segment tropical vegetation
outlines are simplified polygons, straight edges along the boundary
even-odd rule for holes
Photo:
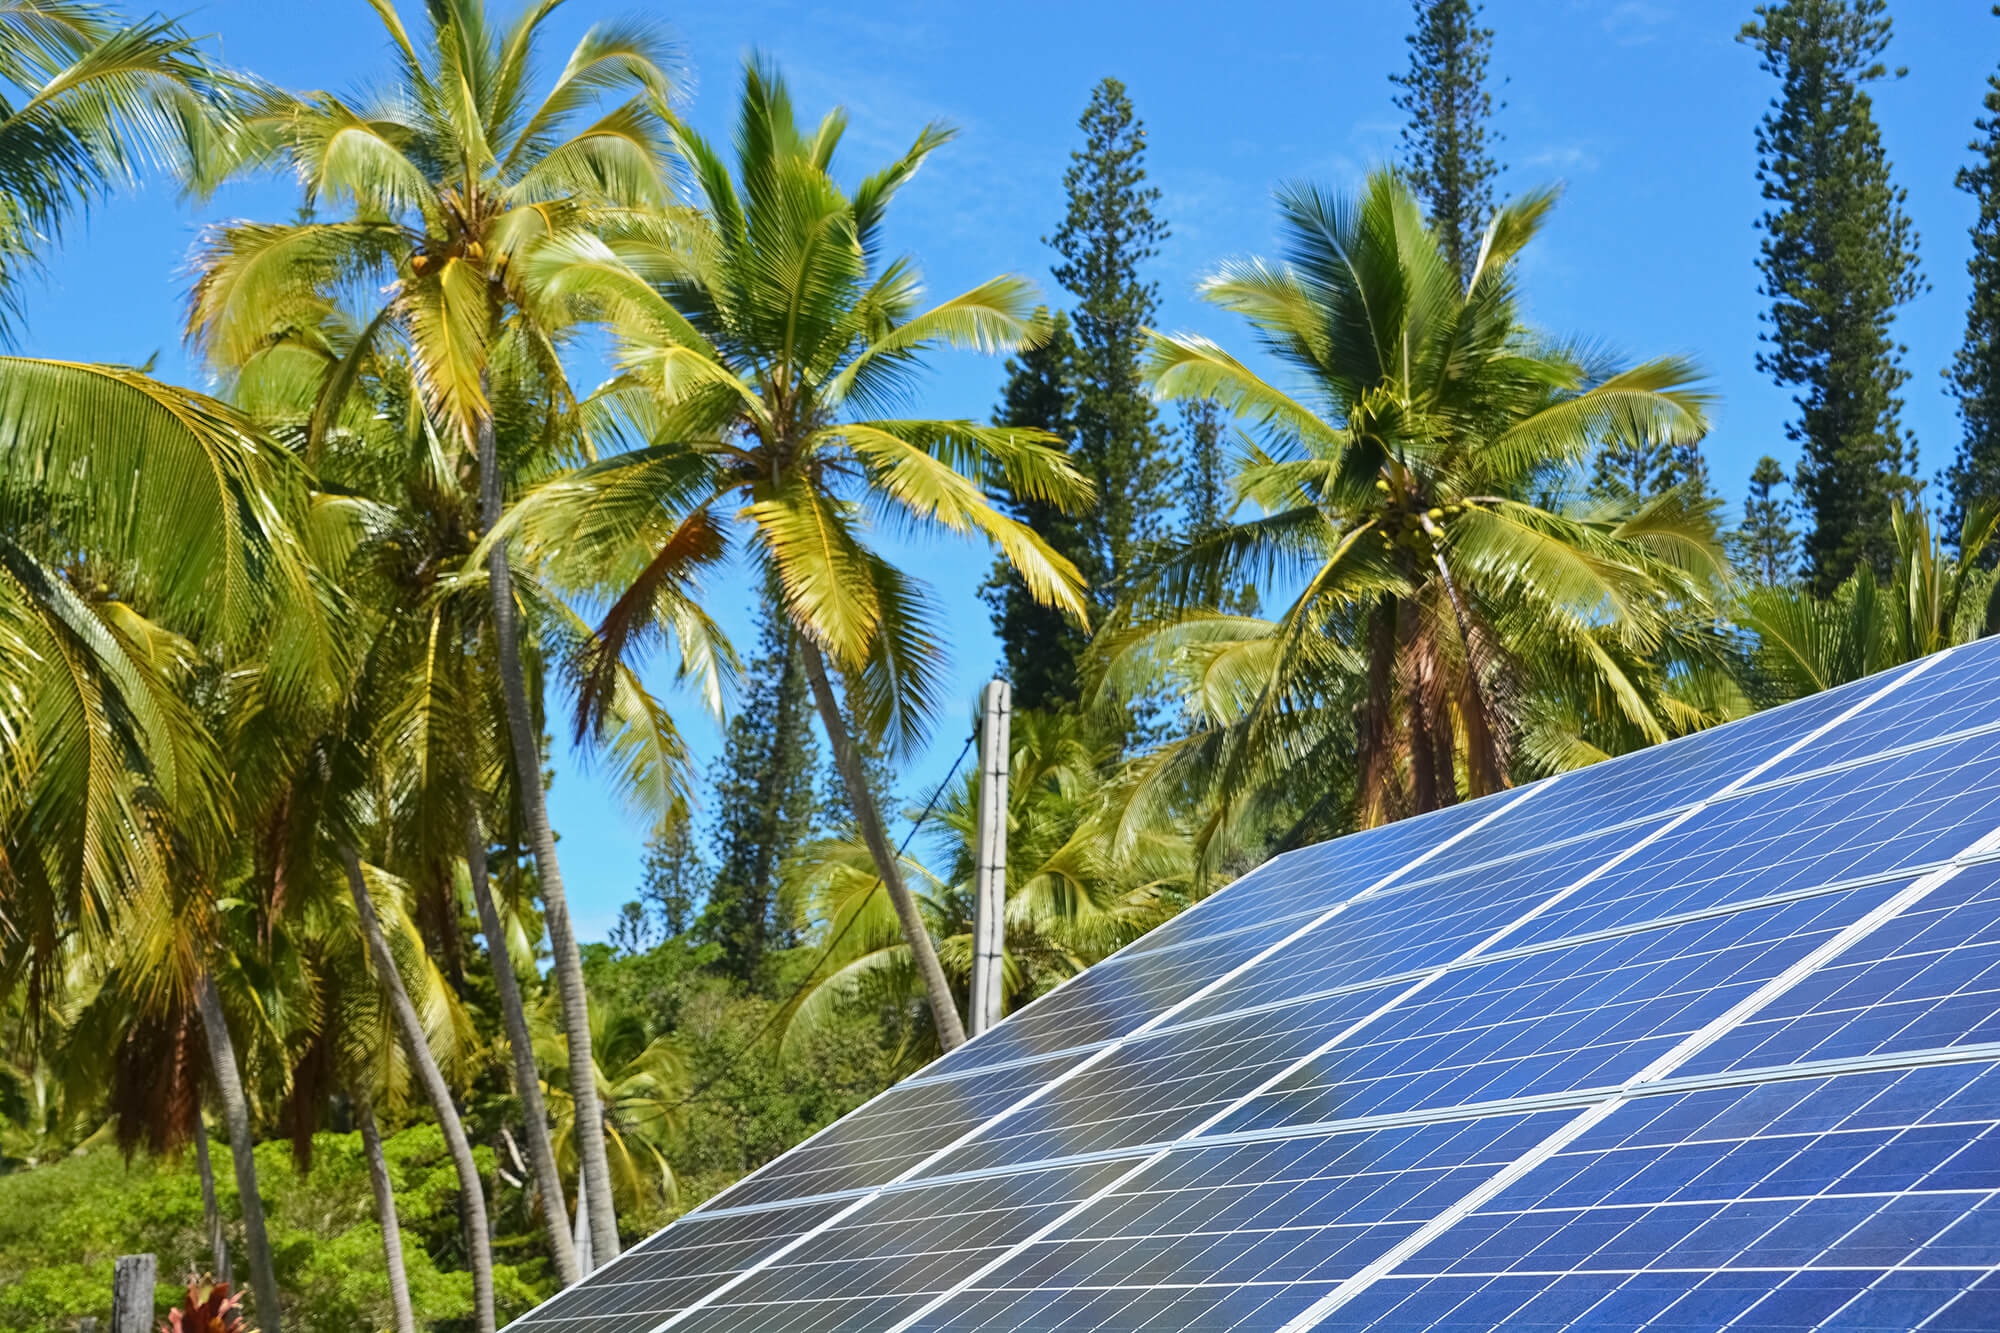
[[[88,207],[150,175],[205,203],[288,196],[285,206],[202,229],[190,255],[186,336],[203,388],[128,366],[0,355],[0,1328],[66,1328],[106,1312],[115,1255],[156,1252],[167,1327],[490,1331],[966,1038],[981,790],[972,745],[927,789],[912,774],[968,721],[945,668],[961,626],[926,579],[924,552],[959,541],[993,553],[984,593],[1017,705],[1007,756],[1004,1009],[1026,1005],[1280,850],[1473,799],[1685,734],[1985,635],[2000,615],[2000,493],[1992,457],[1995,95],[1961,184],[1978,203],[1965,350],[1952,371],[1967,437],[1933,514],[1900,424],[1894,313],[1919,287],[1913,241],[1866,93],[1892,35],[1884,0],[1792,0],[1760,6],[1743,35],[1781,90],[1762,126],[1770,375],[1799,392],[1795,471],[1765,456],[1734,521],[1708,480],[1713,391],[1692,358],[1621,359],[1529,317],[1554,187],[1499,195],[1491,30],[1473,0],[1414,0],[1398,163],[1277,188],[1277,253],[1221,262],[1199,279],[1221,338],[1158,329],[1168,217],[1131,90],[1109,77],[1088,91],[1050,237],[1052,289],[1008,273],[935,297],[893,205],[956,132],[912,124],[887,160],[851,168],[845,111],[804,113],[772,60],[745,62],[727,145],[698,130],[677,50],[648,20],[607,20],[556,48],[556,0],[369,2],[386,63],[362,93],[289,90],[228,67],[179,23],[68,0],[0,0],[0,334],[33,337],[35,280]],[[560,731],[652,841],[609,939],[582,939],[548,799]],[[938,410],[927,373],[963,352],[992,356],[1005,383],[987,420]]]

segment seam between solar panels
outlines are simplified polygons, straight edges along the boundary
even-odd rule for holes
[[[1845,710],[1827,723],[1815,728],[1797,742],[1752,769],[1750,773],[1743,775],[1746,779],[1754,774],[1765,770],[1773,764],[1780,762],[1794,754],[1804,745],[1816,739],[1832,727],[1845,721],[1890,691],[1919,674],[1945,655],[1941,654],[1936,658],[1930,659],[1899,675],[1878,689],[1855,706]],[[1514,799],[1499,807],[1491,814],[1479,820],[1465,829],[1440,843],[1412,861],[1407,863],[1396,871],[1368,889],[1363,891],[1363,895],[1357,895],[1357,898],[1379,892],[1388,883],[1397,879],[1404,873],[1425,861],[1429,860],[1432,855],[1455,843],[1464,837],[1484,826],[1500,814],[1512,809],[1522,801],[1533,795],[1537,791],[1546,790],[1550,783],[1545,783],[1529,789]],[[964,1142],[977,1135],[982,1129],[1007,1117],[1031,1101],[1081,1072],[1088,1065],[1096,1063],[1096,1061],[1085,1061],[1068,1071],[1054,1083],[1045,1085],[1027,1098],[1005,1109],[996,1116],[978,1125],[971,1131],[913,1168],[900,1179],[904,1179],[918,1171],[922,1170],[943,1155],[954,1150]],[[818,1225],[805,1235],[799,1238],[779,1252],[766,1258],[752,1269],[738,1275],[738,1280],[748,1276],[750,1272],[761,1270],[790,1250],[798,1243],[836,1224],[852,1214],[859,1207],[866,1203],[868,1199],[874,1197],[873,1192],[862,1196],[853,1206],[841,1210]],[[1144,1034],[1161,1022],[1172,1013],[1210,992],[1215,985],[1222,984],[1242,970],[1242,968],[1233,969],[1215,982],[1183,1000],[1180,1004],[1172,1007],[1162,1013],[1127,1036],[1136,1037]],[[1610,831],[1629,826],[1636,827],[1663,817],[1663,813],[1656,813],[1637,820],[1627,821],[1623,824],[1608,826],[1585,833],[1564,842],[1577,841],[1592,837],[1601,837]],[[1745,785],[1743,778],[1730,784],[1721,792],[1687,809],[1686,813],[1691,814],[1696,811],[1715,801],[1737,793],[1738,789]],[[660,1327],[665,1328],[678,1321],[680,1317],[690,1313],[695,1309],[706,1305],[723,1290],[736,1284],[732,1282],[724,1284],[724,1288],[713,1290],[694,1306],[679,1312],[675,1316]],[[1294,932],[1275,943],[1244,965],[1246,967],[1260,961],[1271,953],[1288,945],[1305,932]],[[1499,934],[1503,936],[1548,908],[1554,905],[1553,901],[1545,903],[1538,909],[1515,923]],[[771,1206],[795,1206],[808,1202],[807,1198],[772,1201]],[[1350,899],[1338,905],[1322,915],[1329,919],[1357,899]],[[1270,868],[1290,859],[1289,857],[1278,857],[1267,863],[1261,870]],[[1139,1151],[1143,1149],[1128,1149],[1110,1154],[1113,1158],[1126,1157],[1135,1151]],[[645,1242],[640,1245],[626,1251],[622,1258],[643,1250]],[[1796,775],[1788,781],[1806,777],[1822,770],[1810,770],[1809,772]],[[1852,763],[1864,763],[1881,756],[1863,756]],[[982,1071],[1006,1067],[1007,1061],[993,1066],[984,1067]],[[1433,882],[1441,876],[1433,876],[1430,880],[1416,882],[1404,887],[1415,887],[1422,882]],[[1570,889],[1557,896],[1558,900],[1581,885],[1573,885]],[[1466,867],[1452,873],[1457,874],[1464,874],[1473,867]],[[753,1209],[762,1210],[762,1205],[748,1205],[745,1210]],[[1396,1000],[1391,1000],[1391,1005],[1399,1002],[1405,996],[1398,996]],[[809,1142],[821,1136],[818,1132],[805,1142]],[[837,1196],[813,1196],[822,1199],[830,1199]],[[728,1209],[728,1213],[733,1215],[740,1210]],[[1149,953],[1164,952],[1163,949],[1146,951]],[[1514,858],[1496,858],[1496,862],[1505,860]],[[1104,1049],[1108,1051],[1115,1048],[1115,1044]],[[1384,982],[1374,983],[1385,986],[1390,983]],[[1116,1182],[1112,1185],[1105,1188],[1115,1188]],[[654,1238],[662,1233],[655,1231]],[[1675,819],[1674,823],[1678,824],[1681,820]],[[1319,920],[1315,917],[1315,924],[1319,924]],[[1540,852],[1546,848],[1534,849]],[[617,1260],[613,1260],[611,1264],[616,1265]],[[599,1272],[600,1276],[604,1271],[600,1268]],[[1191,913],[1196,908],[1189,908]],[[885,1090],[885,1095],[892,1090]],[[883,1187],[876,1187],[878,1192]],[[1497,941],[1489,940],[1489,944]],[[1765,785],[1779,785],[1774,783]],[[825,1129],[819,1133],[826,1133]],[[1363,1022],[1370,1021],[1364,1018]],[[1060,985],[1056,990],[1061,990]],[[1246,880],[1252,877],[1246,876]],[[1223,896],[1218,893],[1217,897]],[[1049,993],[1054,994],[1054,990]]]
[[[1374,892],[1378,897],[1400,894],[1486,871],[1676,817],[1702,807],[1724,803],[1989,734],[2000,733],[2000,722],[1964,729],[1922,741],[1863,754],[1693,802],[1595,828],[1561,839],[1420,878],[1399,882]],[[1314,916],[1320,909],[1306,909],[1206,935],[1192,937],[1105,959],[1097,967],[1154,958],[1273,926]],[[906,1083],[939,1082],[975,1073],[1006,1068],[1048,1056],[1029,1056],[929,1076],[919,1073]],[[1260,871],[1295,853],[1285,853],[1255,868]],[[1892,880],[1900,875],[1878,877]]]
[[[1383,976],[1224,1011],[1158,1028],[1143,1035],[1149,1041],[1289,1008],[1409,983],[1440,969],[1456,971],[1754,911],[1760,911],[1818,897],[1831,896],[1885,884],[1917,879],[1954,862],[1928,862],[1769,895],[1554,939]],[[935,1086],[1061,1058],[1081,1056],[1126,1038],[1112,1038],[942,1074],[931,1078],[906,1080],[902,1086]],[[1966,866],[2000,861],[2000,849],[1962,862]]]
[[[1280,1333],[1308,1333],[1376,1282],[1392,1274],[1396,1268],[1645,1091],[1664,1080],[1665,1075],[1724,1036],[1888,922],[1903,914],[1971,864],[1974,851],[1989,851],[2000,842],[2000,828],[1993,829],[1975,843],[1963,864],[1955,863],[1917,882],[1845,929],[1720,1017],[1685,1039],[1599,1103],[1589,1107],[1383,1255],[1343,1282],[1283,1327]]]
[[[686,1222],[724,1220],[767,1213],[812,1203],[825,1204],[865,1197],[870,1194],[894,1195],[1015,1175],[1253,1144],[1376,1132],[1387,1129],[1456,1123],[1494,1117],[1583,1109],[1621,1093],[1618,1085],[1599,1086],[1525,1097],[1433,1107],[1329,1121],[1308,1122],[1138,1144],[909,1180],[886,1186],[864,1187],[805,1198],[761,1202],[714,1213],[688,1215]],[[1629,1101],[1832,1077],[1894,1072],[1963,1064],[2000,1062],[2000,1041],[1956,1046],[1922,1048],[1783,1065],[1771,1065],[1668,1078],[1622,1092]]]
[[[1408,892],[1655,823],[1680,817],[1717,804],[2000,731],[2000,723],[1991,723],[1805,770],[1772,781],[1736,787],[1695,802],[1597,828],[1511,854],[1461,866],[1450,871],[1369,889],[1346,901],[1357,902]],[[1753,900],[1746,900],[1734,905],[1551,942],[1545,945],[1491,956],[1495,959],[1515,957],[1542,948],[1558,948],[1577,943],[1769,905],[1921,875],[1939,863],[1932,863]],[[945,1083],[1067,1055],[1087,1053],[1124,1038],[1116,1037],[1040,1054],[1028,1055],[928,1075],[920,1071],[902,1085]],[[1104,960],[1098,967],[1156,957],[1317,915],[1320,909],[1307,909],[1203,936],[1199,936]],[[1423,974],[1425,968],[1364,983],[1355,983],[1282,1001],[1275,1001],[1177,1025],[1165,1031],[1183,1031],[1225,1018],[1257,1013],[1293,1004],[1351,993]],[[1291,851],[1270,859],[1227,887],[1235,887],[1295,854]],[[1085,973],[1079,971],[1036,1000],[1055,994]],[[1763,768],[1796,752],[1796,744],[1757,767]],[[1852,708],[1835,719],[1836,724],[1855,715]],[[1898,676],[1888,687],[1899,686],[1906,677]],[[1861,703],[1861,708],[1878,696],[1880,691]],[[1176,919],[1185,921],[1193,907]],[[1220,893],[1201,902],[1213,901]]]
[[[1120,1049],[1124,1040],[1139,1037],[1183,1007],[1190,1005],[1344,910],[1361,895],[1331,907],[1307,923],[1154,1016],[1122,1038],[1090,1056],[964,1132],[960,1136],[786,1244],[651,1328],[648,1333],[661,1333],[714,1302],[719,1297],[851,1215],[882,1194],[884,1186],[908,1182],[983,1132],[1036,1102]],[[1489,824],[1500,815],[1528,803],[1558,784],[1560,776],[1524,789],[1510,799],[1495,805],[1493,811],[1409,860],[1369,886],[1366,893],[1420,865]]]
[[[1549,911],[1717,801],[1730,796],[1762,774],[1949,656],[1949,650],[1919,661],[1860,700],[1760,762],[1544,900],[1452,961],[1457,964],[1485,954],[1490,947]],[[985,1277],[1170,1154],[1164,1149],[1146,1158],[891,1327],[886,1333],[906,1333],[916,1322],[951,1301]],[[1176,1143],[1196,1143],[1207,1130],[1421,990],[1449,972],[1452,962],[1438,967],[1328,1040],[1261,1082],[1177,1138]],[[1313,1326],[1292,1321],[1284,1333]],[[1483,820],[1465,830],[1463,836],[1485,825]]]

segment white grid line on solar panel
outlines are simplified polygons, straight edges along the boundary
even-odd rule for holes
[[[1211,1129],[1197,1137],[1129,1143],[1113,1148],[963,1171],[945,1172],[823,1196],[806,1201],[827,1210],[877,1194],[883,1196],[1035,1170],[1146,1158],[1162,1160],[1172,1154],[1215,1147],[1308,1139],[1422,1125],[1435,1125],[1548,1111],[1576,1111],[1620,1095],[1632,1100],[1849,1074],[1875,1073],[2000,1061],[2000,1041],[1975,1045],[1958,1045],[1674,1077],[1632,1088],[1609,1084],[1580,1087],[1566,1091],[1309,1122],[1226,1131]],[[687,1216],[688,1222],[771,1213],[799,1207],[798,1201],[788,1200]]]
[[[1456,969],[1561,949],[1580,944],[1822,896],[1880,884],[1903,882],[1953,863],[1945,860],[1796,888],[1779,893],[1721,903],[1664,916],[1536,942],[1462,961],[1455,960],[1445,966]],[[1214,1012],[1204,1003],[1201,1015],[1154,1030],[1148,1037],[1157,1037],[1257,1013],[1415,980],[1433,969],[1422,967]],[[927,1070],[906,1081],[912,1084],[955,1080],[1061,1057],[1080,1057],[1106,1045],[1109,1041],[1096,1041],[973,1068],[933,1074]],[[1967,865],[1987,864],[2000,856],[1996,853],[1964,860]],[[1397,886],[1388,892],[1400,895],[1403,886]]]
[[[1772,1330],[1866,1330],[1870,1333],[1991,1333],[2000,1323],[2000,1284],[1989,1272],[1910,1268],[1893,1270],[1817,1269],[1784,1273],[1777,1284],[1741,1270],[1642,1273],[1608,1283],[1605,1276],[1397,1279],[1325,1327],[1346,1330],[1382,1329],[1402,1333],[1423,1329],[1448,1329],[1458,1333],[1503,1329],[1585,1329],[1658,1330],[1685,1333],[1725,1329]],[[1125,1325],[1096,1325],[1091,1333],[1120,1333]]]
[[[1790,757],[1813,742],[1821,733],[1838,727],[1891,691],[1903,687],[1904,683],[1920,676],[1942,659],[1934,658],[1919,663],[1901,674],[1889,677],[1859,701],[1852,703],[1845,711],[1828,721],[1823,721],[1818,729],[1799,739],[1778,753],[1769,757],[1743,777],[1748,778],[1760,777],[1764,770],[1784,762]],[[1407,876],[1391,877],[1398,882],[1379,884],[1350,900],[1348,906],[1372,894],[1388,892],[1403,892],[1422,883],[1434,882],[1440,876],[1433,875],[1422,881],[1406,882]],[[1733,798],[1747,785],[1743,778],[1719,792],[1711,795],[1706,802],[1710,804]],[[937,1078],[954,1076],[970,1066],[946,1060],[932,1077]],[[1073,1030],[1066,1023],[1065,1034],[1069,1039],[1060,1049],[1075,1050],[1094,1044],[1091,1040],[1077,1041]],[[1288,968],[1285,978],[1281,984],[1295,988],[1299,984],[1297,977],[1310,974],[1310,969]],[[1109,977],[1115,974],[1121,956],[1115,956],[1099,966],[1099,970],[1106,974],[1107,980],[1104,985],[1110,985]],[[1601,835],[1593,834],[1582,834],[1557,841],[1556,846],[1568,846],[1587,841]],[[1014,1025],[1012,1041],[1025,1043],[1028,1039],[1028,1025]],[[1518,857],[1496,857],[1483,857],[1476,865],[1493,866]],[[1485,847],[1490,839],[1481,839],[1476,842],[1462,842],[1460,838],[1454,838],[1451,843],[1460,845]],[[1676,819],[1699,812],[1701,803],[1683,808]],[[1209,1002],[1209,1008],[1238,1007],[1235,1005],[1226,1005],[1217,999]],[[1534,855],[1549,848],[1545,845],[1540,848],[1523,851],[1520,856]],[[1451,854],[1449,846],[1440,850],[1440,858],[1448,862]],[[1108,1032],[1115,1026],[1115,1021],[1107,1016],[1103,1029]],[[1136,955],[1122,955],[1135,960],[1148,956],[1144,953]],[[1055,1016],[1054,1011],[1045,1010],[1044,1014],[1051,1019]],[[1007,1063],[1005,1057],[993,1063]],[[986,1053],[993,1052],[994,1048],[989,1046]],[[1109,1039],[1100,1035],[1095,1040]],[[1254,925],[1243,929],[1259,929]],[[1485,820],[1478,827],[1485,827]]]
[[[1524,941],[1584,933],[1621,920],[1668,915],[1747,894],[1768,895],[1794,886],[1903,871],[1950,856],[1963,826],[1991,818],[2000,805],[2000,786],[1986,778],[2000,758],[2000,734],[1958,743],[1935,752],[1880,761],[1711,806],[1675,826],[1645,858],[1599,880],[1588,893],[1524,929]]]
[[[1756,780],[1765,770],[1789,757],[1827,731],[1935,666],[1943,658],[1943,654],[1922,660],[1851,701],[1845,709],[1821,720],[1818,725],[1732,779],[1713,794],[1720,798]],[[1529,911],[1512,924],[1501,929],[1468,952],[1466,958],[1483,954],[1514,932],[1562,902],[1678,825],[1697,816],[1706,805],[1705,801],[1669,821]],[[1444,967],[1406,989],[1373,1014],[1358,1021],[1357,1028],[1420,991],[1447,972]],[[1037,1238],[1031,1237],[982,1271],[968,1276],[958,1290],[971,1285]],[[1227,1118],[1233,1108],[1226,1108],[1182,1135],[1192,1139]],[[918,1319],[950,1298],[950,1292],[897,1326],[889,1333],[902,1333]],[[1092,1206],[1092,1200],[1085,1200],[1051,1224],[1050,1230]],[[1140,1175],[1165,1156],[1161,1154],[1133,1168],[1131,1174]],[[1330,1039],[1328,1047],[1338,1044],[1357,1029],[1351,1028]],[[1239,1099],[1237,1107],[1247,1104],[1263,1089],[1254,1089]],[[1271,1075],[1265,1086],[1273,1086],[1284,1078],[1288,1070]],[[1318,1052],[1312,1052],[1295,1063],[1294,1070],[1311,1061]]]
[[[1958,864],[1923,877],[1832,937],[1748,997],[1682,1041],[1626,1083],[1629,1089],[1661,1081],[1728,1031],[1762,1011],[1826,963],[1836,959],[1878,927],[1917,904],[1959,872]],[[1622,1094],[1588,1109],[1524,1157],[1501,1172],[1295,1318],[1282,1333],[1306,1333],[1388,1273],[1438,1239],[1461,1220],[1556,1152],[1569,1145],[1626,1103]],[[1967,861],[2000,845],[2000,828],[1990,827],[1959,854]]]
[[[1345,1308],[1342,1327],[1363,1326],[1374,1314],[1398,1328],[1431,1326],[1437,1306],[1423,1307],[1420,1294],[1439,1279],[1478,1284],[1513,1279],[1532,1300],[1543,1279],[1588,1275],[1617,1289],[1642,1274],[1861,1272],[1872,1277],[1811,1311],[1787,1310],[1786,1327],[1811,1327],[1867,1300],[1880,1275],[1916,1271],[1966,1273],[1963,1291],[2000,1266],[2000,1232],[1993,1207],[2000,1184],[2000,1072],[1991,1064],[1765,1085],[1637,1103],[1607,1120],[1458,1227],[1451,1252],[1427,1254],[1387,1279],[1397,1289],[1375,1295],[1368,1309]],[[1788,1288],[1747,1282],[1735,1291],[1689,1289],[1697,1305],[1677,1312],[1692,1325],[1718,1328],[1737,1320],[1763,1328],[1772,1315],[1764,1303]],[[1496,1322],[1533,1317],[1514,1302],[1496,1306]],[[1900,1327],[1913,1327],[1940,1304],[1936,1297]]]
[[[707,1216],[692,1214],[680,1225],[657,1233],[607,1262],[584,1282],[571,1285],[511,1324],[510,1328],[540,1327],[571,1319],[607,1321],[612,1315],[649,1312],[641,1325],[647,1328],[676,1303],[676,1295],[693,1283],[688,1299],[839,1210],[840,1203],[817,1200],[754,1212]],[[601,1323],[597,1327],[613,1333],[613,1325]]]
[[[1432,874],[1388,886],[1382,892],[1404,894],[1477,871],[1501,867],[1524,857],[1549,852],[1641,828],[1693,808],[1697,801],[1682,806],[1605,827],[1594,828],[1555,840],[1537,839],[1533,845],[1485,857],[1468,865],[1450,864]],[[1710,800],[1710,804],[1739,799],[1804,780],[1818,778],[1981,736],[2000,734],[2000,722],[1928,737],[1888,750],[1855,755],[1808,768],[1796,767],[1781,775]],[[1095,965],[1099,969],[1254,931],[1261,931],[1315,914],[1320,907],[1307,907],[1284,915],[1233,927],[1207,936],[1193,936],[1154,944],[1158,930]],[[1478,845],[1483,853],[1490,851],[1490,844],[1482,840]]]
[[[1863,754],[1894,750],[1925,737],[1983,729],[2000,724],[2000,693],[1993,689],[1992,681],[2000,675],[2000,639],[1987,639],[1960,646],[1947,663],[1878,708],[1839,727],[1774,771],[1773,776],[1782,776],[1788,769],[1818,765]]]
[[[753,1277],[766,1266],[784,1257],[793,1247],[789,1246],[767,1257],[712,1290],[693,1304],[659,1324],[651,1333],[663,1333],[668,1328],[684,1323],[686,1319]],[[975,1134],[982,1128],[1000,1122],[1037,1101],[1070,1079],[1086,1072],[1097,1061],[1116,1051],[1119,1045],[1115,1043],[1073,1066],[1065,1073],[1027,1093],[1018,1101],[968,1134]],[[1403,867],[1391,872],[1391,877],[1421,864],[1432,855],[1448,847],[1458,838],[1474,832],[1504,812],[1516,808],[1533,799],[1537,792],[1544,792],[1553,784],[1545,783],[1536,788],[1523,791],[1494,807],[1486,816],[1424,852]],[[1207,989],[1224,984],[1238,972],[1254,963],[1261,954],[1216,978],[1210,984],[1174,1006],[1162,1011],[1135,1030],[1134,1036],[1165,1022],[1183,1005],[1205,993]],[[899,1174],[889,1183],[914,1178],[959,1145],[955,1143]],[[854,1211],[866,1206],[877,1195],[867,1195],[837,1214],[820,1228],[836,1225]],[[1337,905],[1311,924],[1315,924],[1342,909]],[[891,1093],[885,1093],[869,1105],[886,1104]],[[794,1245],[807,1242],[816,1232],[810,1232]],[[1265,952],[1282,948],[1286,940],[1281,940]],[[1311,928],[1309,923],[1300,933]]]
[[[1385,1014],[1356,1040],[1327,1049],[1243,1106],[1216,1127],[1223,1131],[1529,1096],[1625,1082],[1640,1069],[1900,890],[1900,886],[1879,886],[1617,937],[1460,970]]]
[[[1977,1044],[2000,1039],[2000,867],[1990,862],[1967,868],[1917,908],[1886,925],[1845,957],[1808,979],[1776,1005],[1705,1051],[1692,1067],[1719,1070],[1778,1062],[1866,1055],[1947,1044]]]
[[[742,1315],[748,1309],[758,1310],[757,1328],[812,1327],[816,1317],[845,1318],[853,1302],[898,1299],[914,1305],[954,1279],[959,1268],[1005,1245],[1121,1169],[1117,1162],[1105,1162],[1012,1173],[900,1192],[865,1210],[852,1208],[827,1225],[805,1234],[768,1262],[746,1268],[726,1301],[708,1301],[705,1308]],[[803,1311],[789,1324],[774,1313],[789,1307]],[[674,1314],[694,1314],[692,1301]]]

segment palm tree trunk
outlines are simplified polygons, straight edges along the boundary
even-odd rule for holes
[[[1452,605],[1456,621],[1467,650],[1469,684],[1465,713],[1469,739],[1468,780],[1474,796],[1486,795],[1508,786],[1499,751],[1499,711],[1490,693],[1499,670],[1498,655],[1484,629],[1470,611],[1442,552],[1443,533],[1427,515],[1419,515],[1421,524],[1431,541],[1431,556]]]
[[[1390,762],[1392,694],[1392,677],[1396,653],[1396,598],[1383,598],[1368,614],[1368,690],[1359,739],[1361,826],[1372,827],[1389,822],[1395,809],[1393,767]]]
[[[370,897],[358,857],[350,845],[342,844],[339,849],[362,929],[378,975],[415,1071],[442,1129],[459,1178],[472,1265],[476,1324],[480,1333],[494,1333],[495,1323],[492,1258],[483,1184],[470,1145],[441,1072],[433,1056],[420,1019],[406,991]]]
[[[357,1095],[355,1101],[356,1116],[362,1137],[380,1227],[395,1324],[396,1333],[415,1333],[415,1329],[393,1188],[378,1128],[366,1096]]]
[[[965,1043],[965,1035],[956,1002],[914,898],[902,880],[898,857],[890,844],[855,745],[829,681],[821,653],[808,635],[800,634],[799,641],[810,684],[859,828],[916,960],[943,1049],[948,1052]]]
[[[212,975],[204,972],[197,985],[196,998],[230,1142],[237,1189],[243,1212],[257,1320],[264,1333],[281,1333],[281,1314],[275,1272],[267,1237],[262,1203],[258,1191],[248,1108],[226,1019]]]
[[[204,1211],[204,1223],[211,1247],[214,1281],[233,1286],[226,1234],[219,1208],[206,1128],[201,1112],[197,1108],[194,1138]]]
[[[506,718],[526,830],[536,865],[565,1027],[580,1173],[589,1183],[593,1253],[601,1264],[620,1252],[600,1103],[597,1095],[585,983],[547,813],[538,734],[526,692],[506,543],[500,540],[489,550],[487,565]],[[501,518],[502,496],[492,418],[483,412],[477,423],[482,528],[490,530]]]
[[[515,1083],[522,1106],[528,1160],[540,1199],[544,1225],[560,1281],[566,1286],[577,1282],[583,1274],[567,1222],[563,1188],[553,1149],[522,998],[507,948],[506,938],[489,882],[485,837],[476,812],[467,816],[467,857],[470,880],[482,930],[486,937],[507,1037],[512,1056]]]

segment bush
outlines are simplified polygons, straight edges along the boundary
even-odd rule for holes
[[[121,1254],[152,1252],[159,1258],[159,1312],[163,1318],[190,1273],[206,1274],[211,1265],[193,1153],[178,1161],[136,1157],[129,1166],[112,1150],[102,1149],[0,1178],[0,1330],[39,1333],[71,1329],[86,1315],[108,1324],[113,1262]],[[289,1332],[342,1333],[391,1327],[388,1281],[359,1135],[315,1135],[311,1174],[298,1173],[287,1143],[260,1144],[256,1162]],[[419,1326],[445,1332],[470,1326],[471,1280],[464,1270],[456,1178],[437,1126],[420,1124],[387,1137],[384,1149],[395,1189],[413,1308]],[[496,1296],[502,1321],[523,1312],[552,1289],[539,1266],[495,1265]],[[222,1150],[215,1152],[218,1192],[228,1224],[235,1280],[248,1287],[248,1269],[230,1159]]]

